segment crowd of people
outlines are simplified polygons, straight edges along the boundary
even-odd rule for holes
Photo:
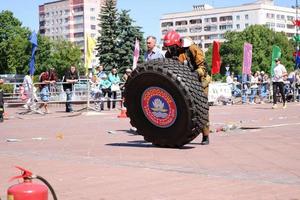
[[[287,101],[296,101],[300,102],[300,74],[299,70],[292,71],[288,74],[285,68],[281,63],[279,58],[276,58],[275,61],[276,65],[274,69],[274,75],[275,76],[271,77],[263,71],[257,71],[241,78],[239,78],[232,73],[226,77],[226,83],[230,86],[233,98],[242,97],[242,103],[256,104],[258,103],[263,104],[271,99],[270,96],[272,93],[273,104],[273,108],[277,108],[277,104],[279,97],[282,102],[285,109],[287,105],[284,103]]]

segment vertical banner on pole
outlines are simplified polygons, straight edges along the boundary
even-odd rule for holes
[[[244,46],[243,64],[242,72],[243,76],[244,74],[248,75],[251,74],[252,57],[252,44],[248,43],[245,43]]]
[[[96,43],[95,39],[90,36],[87,36],[87,42],[86,42],[87,44],[86,49],[87,47],[86,56],[85,63],[86,75],[88,75],[88,71],[91,64],[92,59],[93,55],[93,51],[96,45]]]
[[[276,64],[275,62],[275,58],[280,58],[281,56],[281,50],[278,46],[274,45],[272,49],[272,59],[271,64],[272,62],[271,66],[271,70],[270,72],[271,76],[274,76],[274,68]]]
[[[133,54],[133,64],[132,68],[133,70],[137,67],[137,63],[138,61],[140,48],[139,47],[139,41],[140,40],[136,39],[135,44],[135,46]]]
[[[36,35],[35,31],[33,31],[30,37],[30,42],[32,45],[32,51],[29,65],[30,75],[33,76],[35,71],[35,53],[37,49],[38,45],[38,41],[37,34]]]
[[[218,74],[220,72],[220,68],[221,62],[219,51],[220,51],[220,43],[216,41],[214,41],[213,44],[213,50],[212,61],[212,65],[211,74]]]

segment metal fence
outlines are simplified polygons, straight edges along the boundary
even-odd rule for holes
[[[111,102],[111,104],[116,101],[116,108],[122,108],[122,101],[121,90],[117,91],[117,98],[113,99],[108,97],[104,97],[100,95],[100,98],[96,98],[91,89],[91,84],[89,79],[81,79],[73,85],[72,94],[72,101],[67,101],[76,104],[84,105],[88,108],[95,110],[99,110],[93,107],[97,103],[101,102],[106,104],[107,106],[107,102]],[[9,82],[5,81],[4,85],[12,85],[12,93],[4,92],[4,103],[6,107],[15,106],[23,106],[26,102],[21,98],[22,94],[20,89],[23,83],[21,82]],[[49,102],[46,102],[54,106],[60,106],[67,102],[66,92],[65,92],[62,85],[67,83],[63,82],[57,82],[53,84],[49,84]],[[36,100],[36,104],[42,103],[40,96],[40,92],[39,86],[43,83],[33,83],[33,95]]]

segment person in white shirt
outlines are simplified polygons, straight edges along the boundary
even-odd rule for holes
[[[157,47],[156,46],[156,37],[152,36],[148,36],[146,40],[147,44],[147,51],[145,53],[144,57],[145,61],[149,61],[155,59],[164,58],[164,53]]]
[[[286,101],[284,91],[284,79],[287,78],[287,72],[285,66],[282,65],[279,58],[276,58],[275,61],[276,65],[274,69],[274,74],[272,78],[273,84],[273,104],[272,108],[274,109],[277,108],[277,88],[279,88],[279,91],[282,97],[283,107],[284,108],[286,108]]]
[[[29,71],[28,71],[26,76],[24,77],[22,87],[23,85],[24,91],[23,96],[25,103],[23,107],[27,109],[32,109],[35,103],[34,100],[33,92],[34,94],[34,88],[32,78]]]

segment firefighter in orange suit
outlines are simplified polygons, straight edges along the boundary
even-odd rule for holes
[[[204,94],[208,97],[208,87],[211,80],[210,76],[208,74],[206,66],[205,59],[203,52],[193,41],[190,37],[181,37],[176,31],[172,30],[167,32],[164,38],[164,46],[167,50],[165,57],[168,58],[173,58],[178,59],[181,63],[185,63],[189,65],[199,74],[199,78],[204,90]],[[202,131],[203,136],[201,144],[204,145],[209,145],[209,122],[204,127]]]

